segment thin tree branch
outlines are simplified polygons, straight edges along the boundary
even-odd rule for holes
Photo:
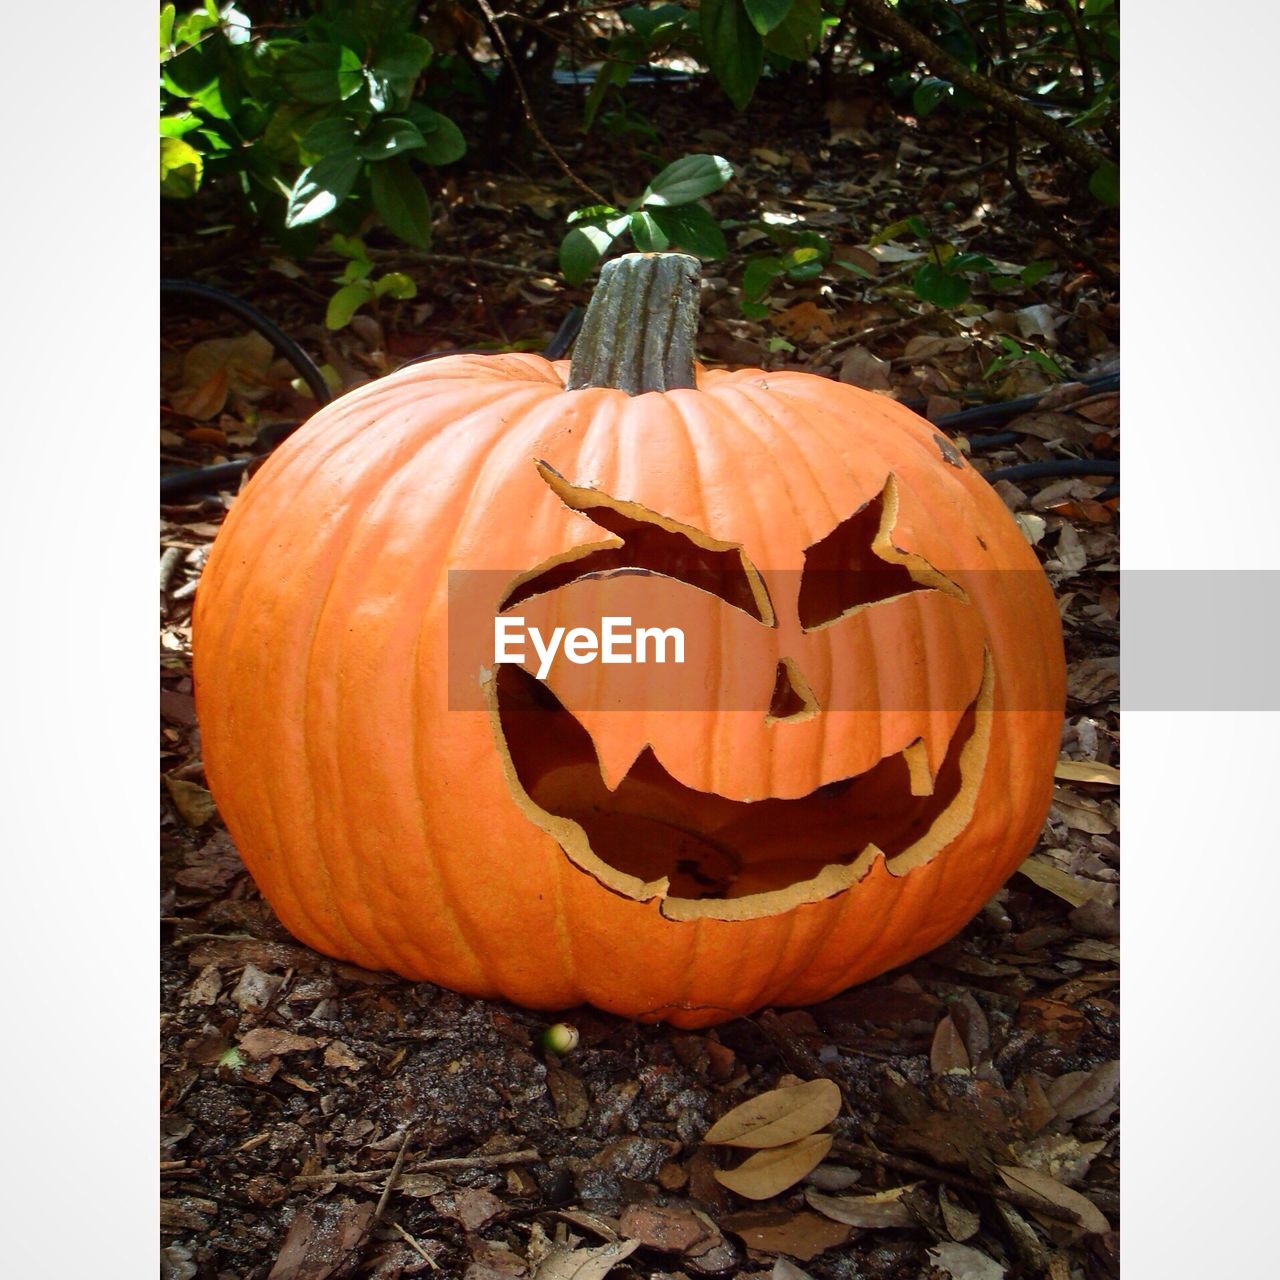
[[[612,204],[609,199],[595,190],[577,175],[547,138],[537,120],[519,68],[488,0],[475,0],[484,16],[510,72],[527,121],[536,138],[547,153],[567,177],[596,204]]]
[[[880,0],[848,0],[849,8],[859,20],[892,40],[898,47],[922,61],[934,73],[964,89],[1048,142],[1085,169],[1092,171],[1109,160],[1108,155],[1079,134],[1067,128],[1027,103],[1003,85],[971,71]]]
[[[1060,246],[1067,254],[1083,263],[1108,288],[1119,288],[1119,277],[1090,251],[1060,229],[1052,217],[1038,205],[1030,194],[1018,170],[1018,144],[1016,123],[1008,121],[1008,151],[1006,162],[1006,178],[1023,209],[1040,225],[1046,236]]]
[[[1076,6],[1075,0],[1056,0],[1056,6],[1063,14],[1071,30],[1077,53],[1086,108],[1092,104],[1096,93],[1094,73]]]

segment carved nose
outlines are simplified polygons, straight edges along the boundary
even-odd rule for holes
[[[804,720],[818,713],[820,709],[808,684],[794,660],[790,658],[785,658],[777,664],[774,685],[766,720],[769,723]]]

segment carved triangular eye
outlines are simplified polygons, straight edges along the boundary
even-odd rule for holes
[[[723,543],[634,504],[617,500],[596,490],[571,485],[543,463],[539,472],[561,500],[622,540],[622,546],[601,548],[559,563],[515,585],[498,608],[500,612],[530,598],[586,577],[632,572],[654,574],[674,578],[716,596],[769,626],[774,616],[763,581],[740,547]]]
[[[860,607],[930,587],[915,580],[905,565],[891,562],[878,555],[875,546],[884,531],[886,486],[884,490],[806,551],[798,604],[800,624],[806,630],[813,630],[837,619]]]
[[[819,708],[813,694],[796,665],[789,659],[784,659],[776,666],[775,681],[767,717],[771,721],[798,721],[806,719],[818,712]]]

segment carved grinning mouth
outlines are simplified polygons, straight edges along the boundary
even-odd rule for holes
[[[503,663],[485,684],[493,729],[513,796],[530,819],[558,841],[569,858],[612,890],[641,901],[659,897],[663,914],[675,919],[745,919],[774,914],[843,890],[862,878],[880,856],[897,875],[927,861],[969,822],[987,753],[994,679],[989,654],[984,654],[982,684],[958,720],[937,773],[930,777],[925,746],[919,739],[855,776],[828,783],[800,797],[739,800],[689,787],[670,774],[647,745],[614,788],[607,786],[590,733],[547,686],[519,666]],[[543,464],[538,468],[559,497],[614,534],[613,544],[525,575],[506,593],[501,609],[578,580],[640,571],[679,578],[772,625],[772,606],[762,580],[740,549],[717,543],[642,509],[569,484]],[[799,604],[805,630],[821,628],[851,612],[913,590],[939,590],[964,597],[954,584],[891,547],[888,536],[896,513],[896,491],[890,486],[805,555],[813,587],[803,586]],[[775,731],[819,712],[798,671],[783,662],[765,722]],[[886,562],[886,549],[905,563]]]

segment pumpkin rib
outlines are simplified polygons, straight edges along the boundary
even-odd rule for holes
[[[331,610],[344,565],[360,546],[361,527],[370,524],[370,511],[376,509],[378,496],[388,484],[393,486],[421,447],[411,436],[411,427],[399,429],[400,448],[391,450],[391,465],[379,468],[374,475],[364,474],[358,495],[361,501],[343,523],[347,531],[338,555],[328,568],[319,602],[314,615],[302,665],[302,753],[308,775],[314,781],[318,772],[318,745],[319,733],[322,709],[316,705],[326,685],[312,679],[319,647],[326,634],[326,616]],[[338,844],[347,854],[334,862],[325,856],[324,842],[317,831],[317,853],[329,876],[331,891],[344,905],[341,917],[361,963],[378,967],[380,944],[376,937],[377,923],[363,910],[364,920],[353,921],[353,908],[368,901],[370,879],[376,869],[365,867],[363,860],[350,854],[359,843],[351,824],[356,820],[349,803],[341,800],[337,806]],[[344,752],[334,752],[333,772],[340,798],[348,792],[344,784]],[[366,939],[365,930],[371,930],[374,939],[371,945]]]
[[[540,420],[538,409],[550,408],[549,417],[556,412],[556,401],[544,391],[520,420],[522,430],[510,431],[504,419],[497,424],[492,439],[476,449],[477,469],[440,560],[442,566],[452,563],[457,554],[459,543],[468,533],[480,505],[479,496],[485,493],[486,472],[491,475],[502,470],[500,463],[509,466],[508,454],[516,454],[522,460],[528,441],[537,436],[534,428]],[[436,867],[446,891],[443,896],[454,905],[450,913],[462,942],[487,989],[504,990],[507,986],[496,978],[488,948],[484,944],[486,931],[483,920],[473,918],[465,908],[466,894],[459,892],[467,877],[453,877],[451,859],[437,859]],[[423,737],[415,720],[413,776],[420,779],[424,771],[420,748]],[[427,831],[430,827],[423,790],[419,784],[417,793]],[[559,937],[562,949],[568,945],[566,931],[560,930]],[[419,629],[414,651],[422,644],[422,633]],[[536,466],[531,458],[528,464],[532,473]]]
[[[287,892],[291,905],[307,919],[314,929],[317,923],[311,905],[313,896],[301,888],[292,873],[293,859],[287,855],[292,824],[281,812],[267,787],[263,799],[266,815],[276,833],[276,843],[280,853],[277,860],[288,882]],[[329,929],[318,927],[317,932],[339,951],[347,951],[355,944],[359,953],[366,951],[354,937],[332,891],[332,871],[321,840],[315,839],[314,844],[321,873],[330,887],[328,897],[334,904],[325,914],[325,918],[336,928],[344,941],[335,945]],[[346,450],[355,446],[359,451],[364,443],[363,432],[355,430],[323,454],[313,473],[313,477],[328,467]],[[258,586],[263,567],[258,561],[249,569],[243,592],[251,598],[260,590]],[[270,473],[254,479],[262,481],[260,505],[266,506],[268,516],[274,508],[267,501],[273,496]],[[317,433],[328,424],[321,422],[315,424]],[[288,498],[288,492],[282,492],[281,497]],[[310,825],[315,826],[313,816]]]

